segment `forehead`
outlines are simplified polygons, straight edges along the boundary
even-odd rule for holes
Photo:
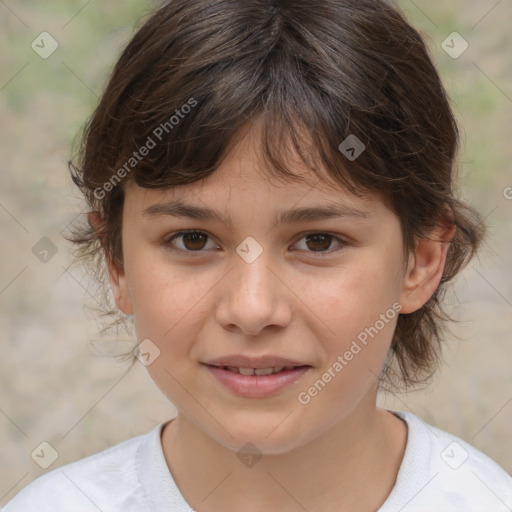
[[[219,166],[210,176],[190,184],[162,189],[143,189],[131,183],[127,187],[127,195],[137,199],[139,209],[145,211],[155,205],[172,202],[214,208],[218,211],[245,210],[255,206],[262,212],[270,210],[274,212],[300,206],[312,205],[328,207],[370,213],[375,202],[381,199],[377,194],[366,193],[358,197],[332,178],[321,166],[317,166],[314,171],[299,157],[293,147],[289,146],[283,153],[285,164],[293,174],[291,178],[279,177],[271,171],[262,155],[260,133],[257,125],[251,125],[249,129],[242,131],[236,140],[226,152]]]

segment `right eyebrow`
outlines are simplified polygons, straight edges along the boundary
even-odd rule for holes
[[[222,215],[207,207],[203,207],[186,204],[179,200],[152,204],[143,210],[143,216],[151,217],[166,216],[170,216],[194,219],[199,220],[210,220],[215,219],[227,225],[231,225],[231,219]]]

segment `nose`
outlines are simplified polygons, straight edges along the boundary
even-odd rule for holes
[[[226,276],[219,290],[221,296],[216,309],[216,319],[223,328],[232,331],[237,329],[247,335],[258,335],[265,329],[285,327],[291,322],[292,314],[292,307],[291,298],[293,294],[279,274],[278,267],[270,262],[264,252],[251,264],[236,256],[234,267]]]

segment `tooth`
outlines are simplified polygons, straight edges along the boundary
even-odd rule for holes
[[[255,369],[255,374],[258,375],[269,375],[275,372],[273,368],[258,368],[260,369]]]
[[[254,375],[255,374],[255,370],[252,368],[238,368],[239,373],[243,375],[250,376]]]
[[[228,370],[234,373],[239,373],[238,368],[239,367],[226,366],[228,367],[224,367]]]
[[[274,367],[273,369],[273,373],[278,373],[282,371],[286,367],[282,366],[278,366],[280,367]]]

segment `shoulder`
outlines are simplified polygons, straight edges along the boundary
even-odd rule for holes
[[[73,510],[75,512],[131,510],[128,504],[138,501],[144,491],[138,473],[137,458],[143,444],[158,435],[161,425],[147,434],[129,439],[103,451],[53,470],[39,477],[22,490],[3,508],[1,512],[44,512],[49,511],[56,512]]]
[[[408,412],[398,411],[393,413],[404,419],[408,426],[408,439],[406,449],[394,489],[379,512],[386,512],[393,509],[399,504],[404,512],[418,512],[440,510],[446,512],[463,510],[467,512],[490,510],[497,512],[512,510],[512,477],[500,466],[485,454],[458,437],[426,423],[420,417]]]

